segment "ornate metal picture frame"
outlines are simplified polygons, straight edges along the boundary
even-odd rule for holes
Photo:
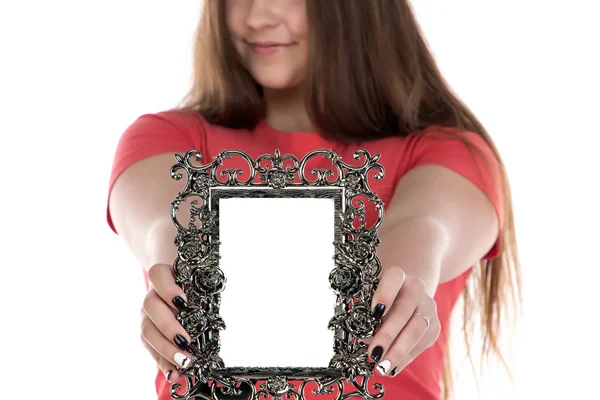
[[[177,383],[171,386],[171,397],[175,399],[273,399],[294,398],[304,400],[308,391],[321,398],[338,400],[351,398],[380,399],[386,391],[381,383],[375,383],[371,389],[368,384],[376,364],[368,361],[367,345],[358,340],[372,336],[381,322],[373,316],[370,306],[382,266],[375,251],[380,242],[377,231],[383,220],[384,202],[372,191],[368,181],[368,172],[375,170],[374,179],[381,180],[385,170],[378,162],[380,154],[372,156],[364,149],[355,150],[354,159],[365,158],[361,165],[353,166],[341,161],[341,157],[327,149],[314,150],[301,158],[275,150],[274,154],[263,154],[255,160],[244,152],[237,150],[223,150],[209,164],[201,165],[202,154],[194,148],[183,155],[175,153],[176,164],[171,167],[171,178],[180,180],[187,174],[185,186],[171,202],[171,220],[178,230],[174,242],[179,252],[173,264],[175,280],[187,295],[189,308],[179,312],[177,318],[192,339],[188,352],[192,357],[187,367],[180,369],[186,388]],[[304,197],[333,199],[335,206],[333,254],[335,268],[329,273],[329,285],[336,297],[331,319],[327,328],[334,331],[332,340],[333,356],[327,368],[286,367],[282,368],[226,367],[219,354],[220,348],[219,331],[226,328],[226,323],[218,313],[227,278],[219,267],[219,199],[232,197]],[[248,163],[249,178],[242,181],[238,179],[241,169],[221,169],[223,160],[239,156]],[[305,170],[309,160],[319,156],[331,160],[331,168],[312,169],[313,180],[309,179]],[[378,215],[370,227],[365,223],[365,200],[371,202]],[[189,220],[182,224],[177,215],[181,205],[189,200]],[[352,392],[344,392],[344,381],[351,383]],[[256,388],[259,380],[265,383]]]

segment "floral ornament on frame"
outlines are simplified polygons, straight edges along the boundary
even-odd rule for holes
[[[279,400],[292,398],[304,400],[310,383],[312,395],[323,395],[323,399],[381,399],[386,391],[378,382],[369,387],[369,380],[373,375],[374,363],[368,362],[367,345],[358,341],[372,336],[381,322],[373,316],[370,306],[382,267],[375,251],[380,242],[377,231],[383,220],[384,204],[368,183],[368,172],[375,170],[373,179],[381,180],[385,169],[378,162],[380,154],[372,155],[360,148],[354,152],[354,160],[365,159],[361,165],[353,166],[341,161],[341,157],[327,149],[314,150],[300,159],[290,154],[263,154],[254,160],[247,153],[237,150],[223,150],[209,164],[201,165],[202,154],[193,148],[184,155],[174,153],[177,163],[171,169],[171,178],[181,180],[184,172],[187,176],[184,189],[171,201],[171,219],[178,231],[173,242],[178,251],[173,265],[176,283],[184,290],[188,299],[189,309],[180,311],[177,318],[192,339],[188,351],[192,357],[189,366],[179,371],[185,379],[185,389],[179,384],[172,384],[170,393],[172,398],[185,400],[198,399],[268,399]],[[227,328],[219,313],[222,295],[225,291],[226,278],[219,266],[219,199],[232,197],[313,198],[329,198],[335,200],[334,257],[335,267],[329,275],[329,283],[336,296],[333,315],[327,328],[334,331],[333,356],[327,368],[279,367],[275,368],[239,367],[227,368],[219,355],[220,347],[219,331]],[[240,169],[219,169],[225,160],[235,156],[246,160],[249,170],[249,179],[239,181]],[[307,179],[306,164],[318,156],[331,160],[331,168],[312,168],[313,180]],[[365,226],[365,200],[352,201],[360,196],[372,203],[378,215],[372,226]],[[180,205],[189,200],[190,213],[188,223],[182,224],[177,217]],[[344,381],[350,382],[353,392],[345,392]],[[256,390],[256,383],[266,381]]]

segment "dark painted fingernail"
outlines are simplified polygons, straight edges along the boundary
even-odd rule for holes
[[[185,310],[188,308],[188,304],[187,303],[182,297],[178,296],[175,296],[172,301],[175,306],[180,310]]]
[[[373,311],[373,315],[376,319],[380,319],[383,315],[385,311],[385,306],[383,303],[379,303],[374,309]]]
[[[394,367],[390,373],[391,376],[395,376],[396,374],[396,367]]]
[[[371,358],[376,362],[379,362],[382,356],[383,352],[383,347],[381,346],[376,346],[373,350],[371,354]]]
[[[179,348],[180,349],[184,351],[189,347],[189,343],[185,338],[185,337],[179,334],[178,334],[174,337],[174,341],[175,343]]]
[[[166,375],[166,380],[168,381],[173,371],[171,370],[169,370]]]

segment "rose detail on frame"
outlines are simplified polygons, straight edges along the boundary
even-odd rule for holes
[[[226,279],[222,271],[218,268],[214,267],[204,266],[196,269],[193,274],[193,283],[197,289],[202,295],[209,296],[221,292],[224,288]]]
[[[357,267],[345,265],[341,265],[333,270],[330,274],[329,279],[331,284],[331,288],[346,297],[354,295],[357,292],[362,288],[361,270]]]

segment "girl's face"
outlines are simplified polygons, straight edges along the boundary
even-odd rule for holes
[[[308,53],[308,27],[305,0],[226,0],[226,20],[232,41],[248,71],[261,86],[270,89],[285,89],[297,87],[305,78]]]

